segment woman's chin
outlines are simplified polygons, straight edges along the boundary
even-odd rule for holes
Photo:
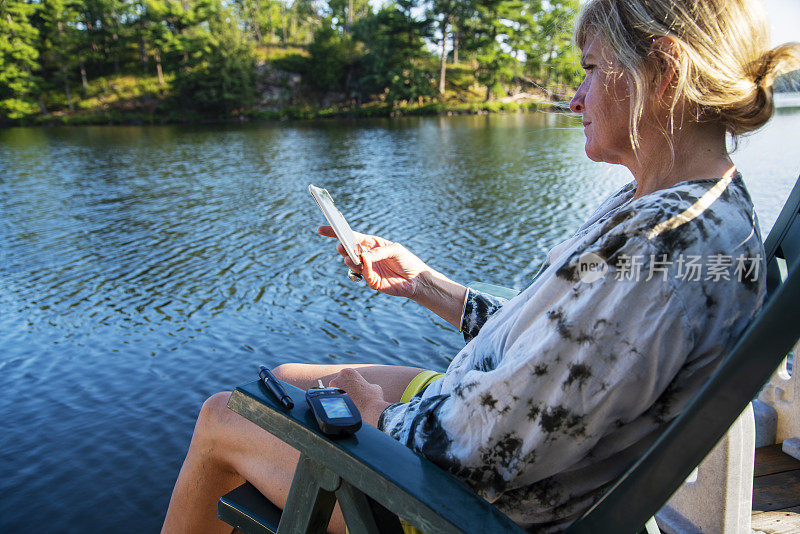
[[[598,162],[602,162],[604,160],[599,152],[593,149],[593,147],[587,142],[585,146],[585,152],[588,158],[593,161]]]
[[[589,159],[595,162],[602,162],[612,164],[623,164],[622,156],[617,151],[601,150],[587,142],[585,146],[585,153]]]

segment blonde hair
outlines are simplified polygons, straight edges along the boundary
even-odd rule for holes
[[[770,49],[768,22],[761,2],[754,0],[589,0],[583,7],[578,17],[574,39],[582,50],[591,37],[598,36],[626,75],[629,86],[631,115],[630,136],[633,148],[638,149],[638,129],[650,91],[659,83],[653,76],[653,68],[658,61],[669,61],[675,69],[674,96],[670,106],[669,121],[663,132],[669,143],[675,127],[674,111],[679,102],[684,102],[690,118],[698,122],[715,121],[736,139],[763,126],[773,114],[773,84],[777,76],[800,67],[800,43],[789,43]],[[673,55],[653,47],[656,40],[663,37],[669,39],[676,49]]]

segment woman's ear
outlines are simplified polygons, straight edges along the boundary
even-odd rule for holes
[[[654,96],[657,100],[661,100],[665,94],[677,77],[677,67],[679,60],[680,49],[676,42],[669,37],[658,37],[651,46],[649,54],[654,68],[653,84]]]

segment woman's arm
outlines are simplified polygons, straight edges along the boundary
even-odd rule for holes
[[[416,292],[412,300],[424,306],[448,322],[456,328],[461,330],[462,314],[467,291],[466,287],[451,280],[437,271],[431,269],[420,274]]]
[[[352,271],[361,273],[370,288],[389,295],[406,297],[424,306],[457,328],[461,329],[461,319],[467,290],[464,286],[453,281],[430,267],[400,244],[391,242],[380,237],[356,233],[356,237],[362,249],[361,260],[362,264],[358,267],[352,263],[341,244],[336,245],[338,252],[344,257],[344,261]],[[332,227],[326,225],[318,228],[318,233],[328,237],[335,237]]]

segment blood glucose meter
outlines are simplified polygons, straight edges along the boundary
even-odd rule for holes
[[[355,433],[361,426],[362,422],[360,413],[350,397],[343,390],[333,387],[310,388],[306,393],[306,400],[314,415],[320,429],[324,434],[334,436],[343,436]]]

